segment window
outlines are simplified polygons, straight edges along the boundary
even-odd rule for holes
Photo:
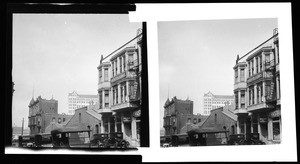
[[[105,102],[105,107],[109,107],[109,91],[107,90],[105,90],[105,97],[104,104]]]
[[[58,118],[58,122],[60,125],[61,121],[61,118]]]
[[[254,59],[252,59],[251,62],[251,73],[253,76],[254,72]]]
[[[120,89],[120,93],[121,103],[125,100],[122,99],[124,99],[123,92],[123,86],[121,85]]]
[[[279,117],[275,117],[274,119],[273,117],[273,140],[280,140],[280,121]]]
[[[241,92],[241,101],[240,99],[241,103],[241,108],[245,108],[245,92],[243,89]]]
[[[128,54],[128,61],[131,65],[131,62],[133,62],[133,54]]]
[[[270,60],[270,54],[265,54],[265,60],[266,64],[269,64]]]
[[[260,64],[259,62],[260,67],[260,71],[262,71],[262,55],[260,55],[259,58]]]
[[[235,83],[239,82],[238,81],[238,69],[236,69],[235,72]]]
[[[254,85],[252,88],[251,94],[252,92],[252,104],[254,104]]]
[[[118,66],[117,68],[118,64],[117,65],[118,61],[116,58],[115,63],[115,72],[116,76],[118,73]]]
[[[124,54],[123,59],[123,71],[126,71],[126,63],[124,62],[126,62],[125,58],[126,59]]]
[[[198,118],[198,123],[202,121],[200,120],[202,119]]]
[[[116,104],[118,104],[118,88],[117,86],[115,90],[117,91],[115,91],[116,95]]]
[[[257,86],[257,103],[261,103],[262,101],[263,94],[262,96],[263,93],[262,88],[262,83],[258,83]]]
[[[191,118],[188,118],[188,123],[191,123]]]
[[[114,77],[114,62],[112,62],[112,77]]]
[[[255,58],[256,64],[256,73],[260,72],[259,71],[258,68],[259,64],[259,60],[258,62],[259,58],[257,57]]]
[[[243,82],[245,81],[244,70],[245,72],[244,68],[241,68],[240,71],[241,76],[240,77],[240,81]]]
[[[104,81],[107,82],[108,80],[108,68],[105,68],[104,71]]]
[[[197,123],[197,119],[195,118],[194,117],[193,123],[196,124]]]
[[[123,62],[122,61],[122,57],[119,57],[119,61],[120,73],[122,73],[122,69],[123,67],[122,66]]]
[[[99,83],[102,82],[102,68],[100,68],[99,71]]]
[[[66,120],[66,118],[63,118],[63,122],[67,121]]]

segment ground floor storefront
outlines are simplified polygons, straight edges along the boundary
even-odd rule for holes
[[[123,138],[129,142],[131,147],[139,147],[140,145],[140,123],[141,109],[134,109],[136,110],[124,111],[116,112],[109,114],[102,115],[102,120],[101,133],[122,132],[123,134]]]
[[[242,115],[238,115],[237,132],[239,134],[255,133],[259,133],[259,137],[261,141],[265,142],[267,144],[277,144],[281,142],[282,127],[281,116],[281,111],[280,106],[277,106],[277,107],[273,109],[254,111],[247,114]]]

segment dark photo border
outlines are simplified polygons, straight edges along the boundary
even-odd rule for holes
[[[117,3],[65,3],[62,5],[58,4],[46,3],[6,3],[4,12],[5,18],[5,28],[6,28],[4,36],[5,36],[4,42],[5,44],[5,55],[2,55],[3,59],[3,64],[5,72],[4,75],[5,94],[4,98],[5,106],[5,110],[2,110],[4,114],[3,113],[4,127],[5,147],[8,147],[12,145],[11,141],[12,131],[12,100],[14,89],[12,78],[12,35],[12,24],[13,14],[20,13],[20,14],[33,13],[58,14],[129,14],[129,11],[136,11],[136,6],[132,3],[123,3],[125,4]],[[142,101],[141,108],[144,110],[141,112],[140,147],[149,147],[149,126],[148,85],[147,55],[147,49],[146,22],[142,22],[143,33],[142,42],[142,71],[141,75],[142,81]]]

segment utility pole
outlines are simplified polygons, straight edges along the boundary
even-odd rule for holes
[[[22,131],[21,136],[23,136],[24,123],[24,117],[22,120]]]

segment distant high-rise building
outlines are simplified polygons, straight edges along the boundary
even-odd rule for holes
[[[204,94],[203,99],[203,115],[210,115],[210,111],[217,108],[222,107],[226,105],[230,105],[234,103],[234,95],[215,95],[213,94],[209,91],[208,93]]]
[[[91,105],[97,104],[95,103],[99,101],[99,99],[98,95],[88,95],[78,94],[77,92],[73,91],[73,92],[68,94],[68,114],[74,114],[76,109],[80,108],[86,106],[93,104]]]

